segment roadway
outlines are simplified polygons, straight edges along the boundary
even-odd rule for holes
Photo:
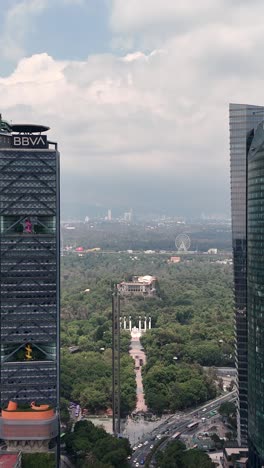
[[[141,462],[145,461],[147,456],[157,442],[163,437],[168,437],[159,447],[159,450],[164,450],[168,442],[172,440],[172,437],[175,432],[187,432],[187,428],[188,424],[195,422],[201,423],[201,418],[210,419],[211,417],[210,412],[218,409],[222,402],[236,400],[235,391],[234,391],[217,398],[193,410],[180,413],[176,413],[168,418],[168,419],[157,427],[150,433],[144,436],[137,444],[130,461],[132,466],[136,466],[145,464]],[[155,466],[155,453],[150,466]],[[197,430],[196,428],[193,433]]]

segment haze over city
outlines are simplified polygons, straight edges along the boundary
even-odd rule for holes
[[[1,28],[0,47],[1,60],[0,85],[1,109],[4,117],[13,121],[37,121],[51,126],[51,136],[59,141],[62,154],[62,213],[66,216],[86,216],[88,207],[98,207],[124,210],[131,207],[144,213],[154,209],[159,213],[192,215],[202,212],[230,214],[229,196],[227,102],[264,102],[261,80],[262,65],[258,51],[264,35],[262,20],[264,7],[260,1],[190,0],[175,2],[168,0],[145,1],[101,0],[14,0],[1,4],[0,19]],[[258,8],[257,16],[253,5]]]

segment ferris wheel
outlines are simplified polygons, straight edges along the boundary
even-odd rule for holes
[[[177,251],[187,252],[189,249],[191,245],[191,241],[189,236],[186,234],[180,234],[176,237],[175,242],[175,244]]]

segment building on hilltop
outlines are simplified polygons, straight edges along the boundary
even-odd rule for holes
[[[171,256],[169,260],[168,259],[168,263],[175,263],[173,264],[177,263],[180,263],[181,261],[181,257],[177,256]]]
[[[147,296],[151,297],[156,295],[156,288],[157,278],[153,276],[148,275],[144,276],[134,276],[130,282],[122,282],[117,285],[117,289],[120,294],[124,296]]]
[[[248,135],[253,132],[264,117],[264,107],[240,104],[230,104],[229,111],[230,139],[231,188],[232,230],[233,259],[234,269],[235,309],[236,349],[237,386],[238,408],[237,416],[238,436],[238,443],[247,446],[248,421],[248,337],[247,302],[247,225],[246,221],[247,209],[247,169]]]
[[[8,450],[20,450],[24,452],[35,452],[48,451],[50,442],[59,450],[59,287],[60,283],[59,200],[59,154],[56,143],[49,141],[44,133],[50,128],[38,125],[10,125],[0,119],[0,303],[1,379],[0,396],[2,412],[0,419],[0,438],[5,440]],[[60,460],[57,455],[57,467]]]
[[[208,249],[207,253],[210,254],[216,255],[218,253],[218,249],[216,248],[212,248]]]

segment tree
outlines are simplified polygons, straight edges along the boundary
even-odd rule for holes
[[[223,415],[221,416],[231,417],[236,415],[236,405],[232,402],[223,402],[220,406],[218,410],[219,414]]]
[[[60,416],[61,422],[67,425],[69,425],[68,424],[70,420],[70,416],[68,408],[68,402],[65,398],[61,398],[60,401]]]
[[[219,437],[216,433],[214,433],[211,435],[211,439],[215,444],[216,448],[220,450],[221,449],[223,448],[224,444],[224,440]]]
[[[73,461],[77,463],[77,466],[93,466],[97,467],[97,461],[99,466],[103,468],[106,467],[127,467],[127,457],[132,453],[128,439],[119,439],[115,438],[106,432],[103,428],[94,426],[91,422],[86,420],[76,423],[73,433],[67,433],[64,438],[66,449]]]
[[[156,456],[160,468],[213,468],[214,465],[208,455],[204,452],[200,450],[196,449],[186,450],[186,446],[179,440],[169,443],[164,451],[164,452],[159,451]]]
[[[215,466],[208,455],[204,452],[200,450],[196,449],[191,449],[184,453],[183,460],[184,465],[182,465],[186,468],[212,468]]]
[[[50,453],[23,453],[22,456],[22,468],[54,468],[55,466],[55,455]]]

